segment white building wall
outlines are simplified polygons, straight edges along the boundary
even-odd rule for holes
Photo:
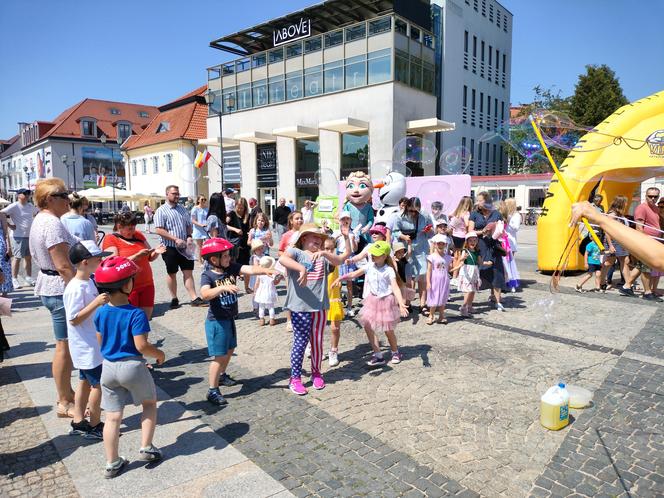
[[[443,134],[440,149],[444,151],[462,144],[462,138],[466,137],[466,146],[469,150],[473,139],[476,147],[471,151],[472,160],[468,173],[472,175],[494,175],[507,173],[507,160],[505,156],[495,167],[492,161],[488,164],[484,150],[482,164],[478,164],[478,146],[481,138],[487,131],[495,129],[494,98],[498,99],[498,114],[497,125],[501,126],[500,106],[502,102],[505,110],[504,120],[509,121],[512,48],[512,14],[494,0],[430,0],[443,8],[443,43],[441,116],[443,120],[457,123],[455,131]],[[468,70],[464,69],[464,31],[469,31]],[[471,102],[472,88],[476,91],[476,113],[475,126],[471,126]],[[495,52],[497,48],[500,54],[499,85],[494,84],[495,70]],[[465,84],[468,88],[467,107],[467,123],[463,123],[463,88]],[[488,82],[488,49],[490,45],[494,53],[492,63],[492,81]],[[482,92],[484,96],[484,123],[482,128],[479,127],[480,108],[479,99]],[[487,95],[492,96],[490,127],[486,127]],[[476,72],[473,74],[473,36],[477,36]],[[484,77],[481,76],[481,41],[485,43]],[[506,54],[505,81],[505,88],[502,87],[503,54]],[[493,140],[490,148],[491,154],[493,143],[497,144],[497,155],[500,150],[501,141]],[[493,22],[489,20],[491,6],[493,9]],[[507,18],[507,32],[504,31],[504,18]],[[496,23],[500,11],[500,28]]]

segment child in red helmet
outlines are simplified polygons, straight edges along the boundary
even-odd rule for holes
[[[231,261],[230,251],[233,247],[232,243],[222,238],[215,237],[204,242],[201,249],[201,256],[209,263],[211,268],[204,271],[201,276],[201,298],[210,303],[205,325],[206,337],[209,355],[213,357],[209,367],[209,388],[206,399],[213,404],[220,406],[228,404],[219,390],[219,384],[229,387],[237,383],[225,372],[237,343],[236,330],[234,320],[238,313],[237,284],[237,276],[242,275],[270,275],[274,273],[272,269],[259,266],[243,265]]]
[[[118,453],[120,427],[124,408],[127,404],[142,405],[143,412],[141,425],[142,439],[139,458],[145,461],[156,461],[162,458],[161,451],[152,444],[157,415],[155,385],[143,355],[156,358],[158,364],[162,364],[165,358],[164,353],[148,342],[147,336],[151,328],[144,311],[129,304],[128,297],[132,291],[134,278],[138,270],[137,265],[126,258],[113,256],[105,259],[95,273],[95,281],[100,293],[109,293],[109,303],[99,308],[93,322],[100,338],[103,363],[101,380],[102,392],[102,407],[106,413],[103,438],[107,461],[105,477],[112,478],[119,474],[129,461]]]

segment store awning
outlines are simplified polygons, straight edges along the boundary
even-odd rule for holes
[[[220,136],[215,138],[199,139],[198,141],[198,145],[203,146],[210,146],[219,147],[220,141]],[[236,147],[240,144],[238,141],[228,137],[223,137],[223,148],[229,148]]]
[[[435,118],[430,118],[408,121],[407,124],[407,131],[413,133],[430,133],[451,131],[455,130],[455,123],[452,123],[438,119],[434,117]]]
[[[300,125],[295,125],[293,126],[286,127],[275,129],[273,130],[272,134],[276,136],[286,137],[296,139],[302,139],[318,137],[319,134],[318,129],[314,128],[307,127]]]
[[[328,121],[319,123],[319,129],[338,132],[341,133],[355,133],[367,131],[369,127],[369,123],[358,119],[346,117],[346,118]]]
[[[276,141],[276,137],[272,134],[256,131],[235,135],[234,139],[241,142],[249,142],[259,144],[272,143]]]

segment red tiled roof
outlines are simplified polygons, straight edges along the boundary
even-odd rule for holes
[[[157,107],[144,105],[91,99],[87,98],[67,109],[53,120],[53,127],[40,136],[39,141],[48,137],[77,138],[85,138],[81,132],[80,119],[86,117],[90,117],[95,119],[97,123],[98,135],[105,134],[110,142],[117,139],[117,123],[124,121],[131,123],[133,133],[138,134],[143,131],[143,126],[148,124],[158,112]],[[119,114],[111,114],[110,108],[118,109]],[[139,112],[146,112],[149,117],[141,117]]]
[[[205,138],[207,134],[206,120],[208,111],[207,106],[203,103],[193,100],[177,105],[177,103],[204,94],[208,86],[203,86],[160,108],[169,108],[158,113],[142,133],[138,136],[133,136],[128,139],[123,146],[124,151],[179,139],[196,140]],[[156,133],[162,123],[168,123],[169,129],[160,133]]]

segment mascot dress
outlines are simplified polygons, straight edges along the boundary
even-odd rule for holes
[[[346,181],[346,202],[344,203],[343,210],[349,212],[351,217],[351,229],[359,236],[359,242],[358,253],[366,244],[372,241],[368,230],[373,226],[374,220],[374,211],[372,205],[373,185],[370,177],[364,172],[358,171],[350,174]]]

